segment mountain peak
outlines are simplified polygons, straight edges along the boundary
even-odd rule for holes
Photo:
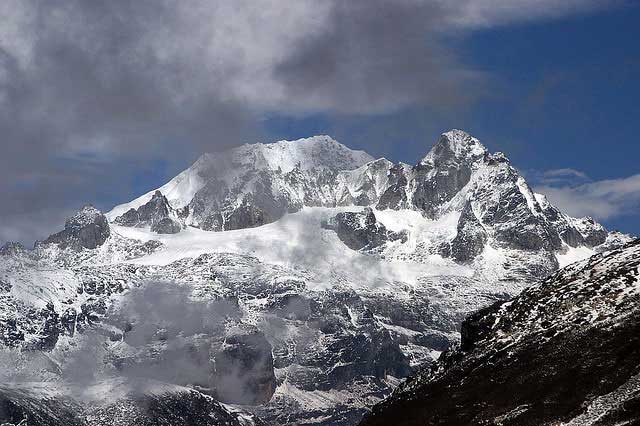
[[[193,165],[162,186],[157,188],[175,210],[189,204],[197,193],[208,184],[219,187],[222,183],[228,187],[232,187],[237,184],[246,185],[252,180],[256,172],[265,172],[269,174],[288,173],[296,169],[303,171],[320,170],[327,170],[335,172],[353,170],[375,160],[372,156],[363,151],[351,149],[327,135],[319,135],[295,140],[285,140],[269,143],[246,144],[217,152],[205,153],[196,160]],[[116,206],[107,215],[110,221],[130,210],[138,208],[151,200],[156,190],[152,190],[130,202]]]
[[[484,157],[488,152],[485,146],[476,138],[464,131],[457,129],[453,129],[449,131],[442,133],[436,144],[423,159],[419,164],[432,164],[443,158],[453,158],[470,162],[474,162],[479,159]]]
[[[85,226],[90,223],[94,223],[99,218],[103,215],[101,211],[96,208],[90,204],[85,205],[77,212],[71,217],[66,220],[66,227],[74,227],[79,228]]]
[[[467,156],[478,157],[482,156],[488,152],[485,146],[476,138],[462,130],[454,129],[442,134],[438,143],[446,143],[451,150],[458,156],[464,155]]]
[[[264,168],[286,172],[298,167],[302,170],[309,170],[314,168],[338,170],[351,170],[373,160],[371,156],[363,151],[353,150],[326,135],[320,135],[291,141],[286,140],[265,144],[261,143],[243,146],[256,153],[256,161],[253,165],[259,168]]]
[[[110,235],[110,229],[106,217],[102,212],[91,205],[86,205],[74,215],[66,220],[64,230],[50,236],[43,242],[46,244],[54,243],[63,248],[70,247],[79,250],[83,248],[93,249],[103,244]]]

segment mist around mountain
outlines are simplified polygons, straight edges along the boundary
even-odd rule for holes
[[[638,257],[630,235],[609,231],[591,218],[571,218],[532,190],[504,153],[490,153],[480,141],[461,130],[445,132],[425,156],[412,165],[380,159],[350,149],[327,136],[264,144],[250,144],[218,153],[203,155],[190,167],[160,187],[104,214],[88,205],[66,221],[63,229],[29,249],[10,243],[0,248],[0,339],[1,353],[0,420],[10,424],[65,425],[201,424],[354,425],[375,406],[364,424],[387,424],[408,406],[407,424],[454,424],[459,412],[462,425],[490,421],[522,425],[525,417],[545,422],[583,415],[591,404],[608,404],[605,395],[616,390],[638,365],[633,350],[623,361],[630,367],[604,387],[591,382],[610,379],[610,370],[587,363],[588,351],[581,354],[585,366],[583,394],[571,400],[564,398],[568,390],[550,379],[531,400],[520,385],[523,369],[512,368],[511,362],[564,371],[562,361],[576,356],[556,334],[582,340],[582,320],[587,321],[585,339],[621,339],[634,333],[604,333],[598,318],[614,320],[635,298]],[[480,388],[460,388],[464,410],[454,405],[466,369],[479,367],[477,381],[486,384],[497,380],[507,396]],[[424,414],[434,388],[443,410]],[[507,357],[499,374],[493,372],[494,355]],[[566,401],[564,407],[548,406],[545,398]],[[538,358],[549,351],[549,364]]]

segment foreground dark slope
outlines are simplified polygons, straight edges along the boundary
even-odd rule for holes
[[[462,325],[462,340],[460,348],[443,354],[437,364],[410,379],[396,390],[391,397],[381,403],[361,422],[361,426],[442,424],[451,425],[585,425],[640,424],[640,283],[637,278],[640,261],[640,240],[623,248],[600,254],[559,271],[541,283],[530,288],[510,302],[495,304],[469,317]]]

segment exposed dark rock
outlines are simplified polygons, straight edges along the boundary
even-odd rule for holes
[[[274,219],[261,209],[251,204],[244,203],[244,204],[233,210],[224,222],[224,230],[231,230],[249,228],[260,226],[273,221]]]
[[[64,230],[47,238],[43,243],[48,244],[56,244],[62,248],[70,248],[78,250],[83,248],[94,249],[102,245],[106,241],[110,234],[110,229],[106,218],[100,211],[89,205],[81,209],[78,213],[66,221]]]
[[[121,383],[121,387],[133,389],[127,395],[105,395],[105,400],[88,403],[76,399],[76,394],[81,396],[84,389],[71,387],[75,393],[53,392],[55,396],[41,394],[39,390],[34,391],[26,387],[0,387],[0,425],[39,426],[154,426],[158,425],[187,426],[239,426],[248,424],[239,418],[239,414],[230,412],[212,398],[194,390],[176,387],[153,389],[152,384],[148,391],[134,391],[145,388],[144,383]],[[259,420],[254,419],[256,426],[263,424]],[[43,382],[39,387],[47,387]]]
[[[24,343],[25,336],[23,331],[18,326],[18,322],[17,318],[10,318],[5,321],[0,322],[0,341],[4,346],[11,347],[18,347]]]
[[[463,137],[461,141],[453,141],[451,134],[443,134],[439,140],[426,158],[414,168],[416,186],[413,201],[415,207],[425,212],[427,216],[432,218],[436,216],[436,209],[444,203],[452,199],[470,180],[472,163],[483,156],[472,152],[476,144],[475,140],[469,136]]]
[[[156,191],[153,195],[150,201],[139,207],[137,211],[140,222],[147,223],[154,223],[164,218],[168,217],[170,210],[170,206],[168,201],[164,195],[160,191]]]
[[[323,228],[334,230],[340,239],[350,248],[354,250],[372,250],[377,248],[389,241],[401,240],[406,242],[406,234],[388,231],[384,225],[378,222],[372,209],[366,207],[363,212],[342,212],[322,224]]]
[[[495,322],[495,316],[504,302],[502,300],[491,305],[476,312],[468,317],[462,322],[461,329],[461,336],[460,349],[465,352],[473,349],[476,343],[484,339],[492,332],[492,328]]]
[[[494,177],[496,186],[500,185],[504,186],[497,201],[488,204],[479,219],[485,224],[493,227],[495,238],[506,246],[518,249],[535,251],[542,250],[557,250],[561,248],[562,242],[557,231],[539,216],[533,214],[525,197],[515,183],[518,178],[513,169],[507,169],[505,173]],[[504,184],[510,181],[514,183],[509,185]],[[486,190],[491,191],[491,187],[487,186]]]
[[[307,297],[297,294],[284,294],[282,295],[274,295],[267,306],[269,310],[273,312],[277,315],[292,320],[300,320],[305,321],[311,316],[314,302]]]
[[[594,247],[604,243],[606,241],[608,233],[606,229],[601,225],[594,221],[594,219],[590,217],[586,217],[579,220],[579,229],[583,236],[585,241],[589,246]]]
[[[381,210],[386,209],[398,209],[407,207],[407,198],[406,187],[408,183],[404,165],[400,164],[395,164],[389,171],[389,177],[388,186],[381,196],[376,207]]]
[[[171,217],[180,217],[180,214],[184,215],[185,210],[181,209],[180,213],[172,214],[173,210],[165,196],[159,191],[155,191],[150,201],[141,206],[137,209],[130,209],[122,215],[117,217],[114,222],[122,226],[137,227],[149,226],[152,231],[161,234],[173,234],[181,231],[182,225],[176,220]],[[188,207],[186,211],[188,215]]]
[[[133,227],[139,225],[141,223],[139,214],[137,210],[133,208],[131,208],[123,214],[115,219],[114,222],[120,225]]]
[[[595,248],[597,252],[603,252],[613,250],[617,248],[623,247],[633,241],[634,237],[628,234],[622,233],[616,230],[610,232],[605,242],[601,245]]]
[[[181,231],[182,227],[178,222],[168,217],[163,218],[158,221],[153,223],[150,230],[159,234],[173,234],[177,233]]]
[[[457,227],[457,235],[451,243],[451,256],[456,260],[460,262],[466,262],[472,260],[483,251],[487,238],[486,232],[474,213],[470,203],[466,203],[461,214]]]
[[[4,425],[27,426],[85,426],[86,422],[78,416],[82,411],[79,405],[67,399],[60,397],[50,397],[46,398],[41,395],[33,394],[27,389],[12,389],[3,385],[0,389],[0,424]]]

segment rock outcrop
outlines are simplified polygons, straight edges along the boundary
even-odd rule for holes
[[[321,224],[325,228],[335,231],[340,240],[352,250],[373,251],[388,242],[397,240],[406,241],[406,234],[388,231],[385,226],[377,221],[375,214],[371,208],[365,208],[364,212],[344,212],[340,213]]]
[[[150,201],[136,209],[132,208],[114,219],[114,223],[124,226],[137,227],[149,227],[154,232],[161,234],[172,234],[180,232],[182,228],[181,224],[178,220],[177,213],[174,212],[167,199],[160,191],[155,191]]]
[[[70,248],[78,250],[83,249],[94,249],[102,245],[106,241],[110,234],[109,224],[105,215],[91,205],[87,205],[72,217],[67,220],[63,231],[52,235],[42,242],[45,244],[55,244],[62,248]]]

